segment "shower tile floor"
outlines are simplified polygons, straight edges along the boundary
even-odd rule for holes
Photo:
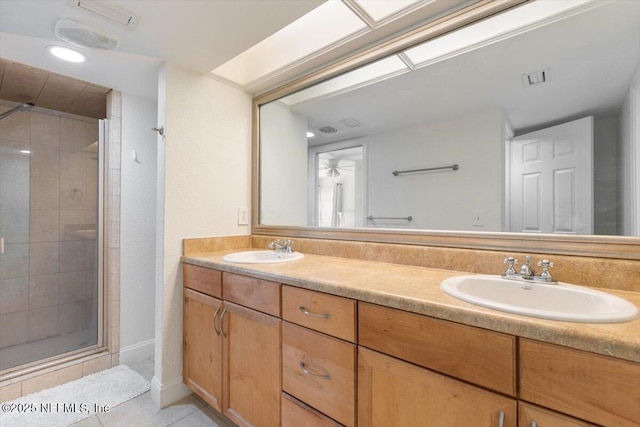
[[[149,391],[137,397],[112,408],[109,413],[98,414],[72,425],[74,427],[121,427],[125,426],[146,427],[233,427],[236,426],[221,418],[207,405],[193,394],[166,408],[158,409],[152,399]],[[150,358],[138,363],[128,366],[150,381],[154,372],[154,363]]]

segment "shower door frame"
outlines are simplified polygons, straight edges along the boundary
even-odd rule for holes
[[[98,198],[96,230],[97,234],[97,253],[98,261],[96,270],[97,274],[97,341],[92,345],[51,356],[4,370],[0,372],[0,382],[4,382],[15,378],[46,371],[51,368],[90,356],[99,354],[109,350],[107,339],[108,315],[108,307],[109,299],[105,287],[105,273],[106,259],[105,255],[109,237],[108,222],[104,220],[108,197],[105,185],[109,182],[108,168],[109,150],[109,119],[98,119]]]

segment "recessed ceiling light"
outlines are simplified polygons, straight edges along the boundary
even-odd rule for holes
[[[307,138],[311,138],[315,136],[316,135],[312,132],[307,132],[306,134]]]
[[[85,62],[86,58],[83,54],[75,50],[69,48],[58,46],[47,46],[47,49],[50,53],[58,58],[69,62],[80,63]]]

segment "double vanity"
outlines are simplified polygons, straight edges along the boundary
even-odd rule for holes
[[[240,426],[490,426],[494,427],[633,426],[640,426],[640,321],[634,309],[640,304],[640,294],[618,291],[602,293],[589,289],[506,280],[496,276],[474,276],[461,272],[308,254],[278,256],[278,251],[227,251],[184,255],[184,381],[206,402]],[[563,294],[556,305],[549,299],[550,308],[565,315],[583,317],[569,322],[524,316],[468,303],[449,293],[489,300],[505,291],[507,285],[533,296],[537,286],[554,287]],[[489,294],[473,295],[479,287],[490,289]],[[537,302],[531,296],[534,312],[547,295]],[[579,323],[575,321],[616,323]]]

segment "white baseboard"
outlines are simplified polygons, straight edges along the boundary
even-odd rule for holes
[[[151,395],[153,400],[160,408],[164,408],[192,394],[192,390],[184,384],[181,376],[169,383],[161,384],[155,376],[154,376],[151,382]]]
[[[121,348],[120,352],[120,356],[119,360],[121,364],[132,364],[140,362],[148,358],[153,359],[154,355],[155,339],[151,339],[146,341],[145,341]]]

